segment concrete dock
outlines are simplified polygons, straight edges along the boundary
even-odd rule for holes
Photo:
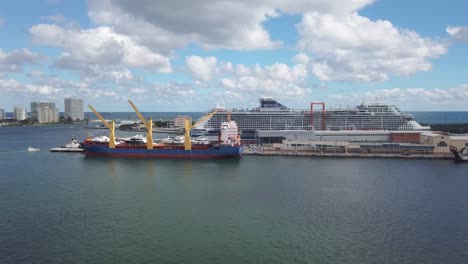
[[[381,158],[404,159],[453,159],[453,157],[450,153],[432,154],[412,154],[390,153],[343,153],[339,152],[333,153],[327,152],[319,153],[321,152],[303,151],[296,151],[274,150],[253,150],[245,149],[243,155],[271,156],[293,156],[316,157],[341,158]]]

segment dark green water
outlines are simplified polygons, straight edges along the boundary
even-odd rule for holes
[[[0,128],[0,263],[468,263],[468,164],[456,164],[452,161],[369,159],[327,159],[284,157],[259,157],[245,156],[239,160],[157,160],[86,158],[80,154],[64,153],[49,153],[46,149],[65,143],[72,136],[84,138],[86,131],[78,127],[59,126],[55,127]],[[29,145],[41,148],[41,152],[29,153],[23,152]],[[106,131],[91,131],[97,134]]]

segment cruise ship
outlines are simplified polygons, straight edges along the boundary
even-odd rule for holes
[[[255,139],[255,131],[260,130],[378,130],[401,131],[407,131],[430,130],[430,127],[424,126],[415,121],[413,115],[401,112],[398,107],[380,102],[364,103],[354,108],[347,107],[345,108],[325,109],[325,103],[319,103],[322,107],[318,110],[312,107],[313,102],[310,109],[299,110],[289,108],[272,98],[261,98],[259,107],[252,109],[234,109],[230,110],[224,109],[215,109],[219,111],[197,128],[204,128],[212,134],[217,134],[222,123],[230,118],[237,123],[243,140]]]

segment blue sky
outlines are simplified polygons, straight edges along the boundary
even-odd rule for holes
[[[310,101],[323,101],[330,107],[341,105],[355,106],[364,101],[376,100],[398,105],[402,110],[449,110],[468,111],[468,19],[465,13],[468,8],[468,2],[460,0],[432,1],[423,4],[418,1],[362,0],[330,1],[321,0],[271,1],[260,0],[228,1],[199,0],[195,5],[192,1],[114,0],[67,1],[59,0],[41,0],[37,1],[0,1],[0,107],[10,112],[14,105],[29,108],[29,101],[54,101],[63,111],[63,98],[70,96],[80,97],[102,111],[129,111],[126,99],[131,99],[144,111],[205,111],[217,105],[239,108],[255,107],[260,96],[274,97],[292,108],[307,108]]]

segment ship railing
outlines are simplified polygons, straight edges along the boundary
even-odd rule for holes
[[[309,125],[305,126],[298,126],[286,125],[285,128],[287,130],[315,130],[314,127]]]

